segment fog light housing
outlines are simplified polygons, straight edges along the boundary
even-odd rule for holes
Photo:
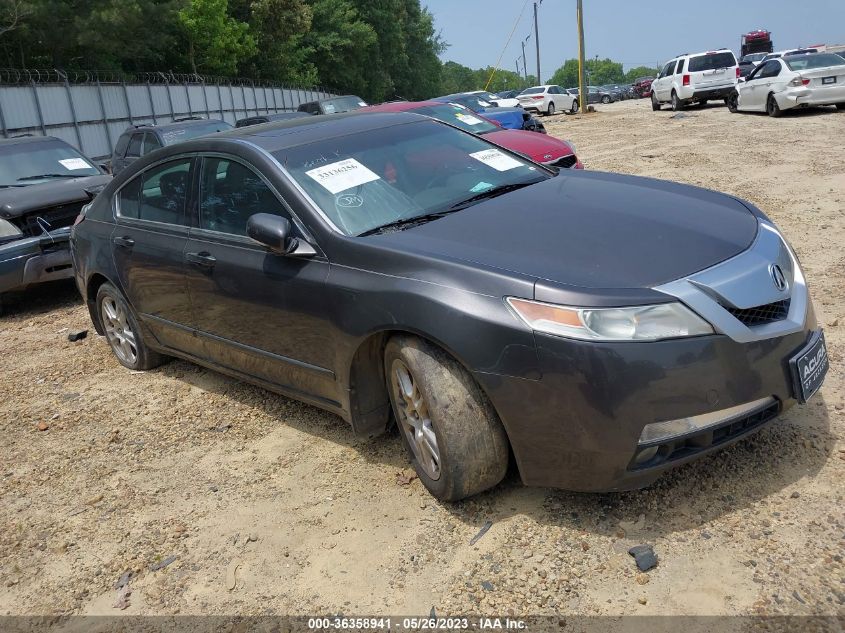
[[[633,461],[634,465],[640,466],[650,461],[657,455],[660,446],[652,446],[647,448],[641,449],[636,455]]]
[[[733,407],[696,416],[679,419],[648,424],[643,429],[638,444],[646,445],[665,442],[669,440],[717,426],[745,417],[759,410],[766,409],[776,402],[774,397],[768,397]],[[640,458],[641,451],[634,460],[641,464]]]

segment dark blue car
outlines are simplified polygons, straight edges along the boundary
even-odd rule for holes
[[[73,273],[68,245],[70,228],[83,207],[111,178],[75,149],[60,139],[49,137],[19,137],[0,141],[0,308],[2,308],[2,293],[21,289],[36,283],[72,277]]]

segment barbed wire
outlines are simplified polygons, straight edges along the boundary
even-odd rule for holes
[[[277,82],[240,77],[232,77],[163,71],[129,73],[120,71],[102,70],[27,69],[0,68],[0,85],[41,84],[122,84],[127,83],[193,85],[226,85],[265,88],[287,88],[335,93],[333,90],[320,86],[291,86]]]

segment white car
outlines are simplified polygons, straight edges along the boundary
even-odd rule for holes
[[[500,98],[499,96],[489,92],[483,91],[472,91],[464,94],[469,94],[474,95],[481,100],[487,102],[496,107],[520,107],[519,101],[515,98]]]
[[[728,100],[728,106],[731,112],[746,111],[766,112],[773,117],[779,116],[782,111],[799,107],[834,105],[840,110],[845,110],[845,59],[835,54],[824,53],[804,54],[771,59],[760,66],[738,85]]]
[[[525,110],[552,115],[557,111],[568,110],[573,113],[578,111],[578,99],[557,85],[542,85],[526,89],[517,96],[519,103]]]
[[[693,103],[706,104],[708,100],[725,100],[734,90],[740,75],[740,70],[733,52],[728,49],[721,49],[717,51],[681,55],[667,62],[651,86],[651,98],[653,110],[660,110],[663,103],[670,103],[673,111],[681,110],[686,105]]]

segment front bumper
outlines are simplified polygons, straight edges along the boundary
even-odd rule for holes
[[[810,308],[804,330],[778,338],[741,344],[724,335],[644,343],[591,343],[535,334],[542,378],[534,381],[487,374],[476,374],[498,412],[507,431],[524,484],[582,491],[602,492],[635,489],[652,483],[665,471],[719,449],[755,431],[795,404],[788,360],[804,346],[817,326]],[[773,397],[775,406],[759,413],[754,419],[732,420],[712,428],[709,440],[695,433],[679,438],[678,449],[667,460],[655,460],[639,466],[634,463],[643,429],[648,424],[685,418],[726,409]]]
[[[73,277],[72,261],[68,243],[69,239],[70,229],[59,229],[44,236],[19,239],[0,246],[0,292],[22,289],[33,284]]]

